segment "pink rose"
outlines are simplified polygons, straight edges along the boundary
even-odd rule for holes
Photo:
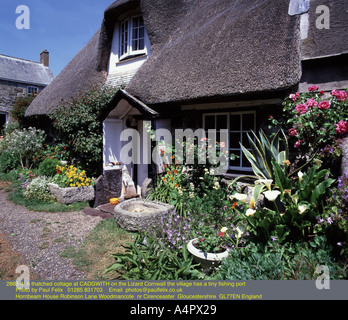
[[[295,143],[294,148],[298,148],[301,144],[301,142],[303,141],[299,140]]]
[[[225,148],[225,142],[220,142],[220,145],[219,143],[220,148]]]
[[[310,107],[316,107],[318,106],[318,102],[312,98],[310,99],[308,99],[306,103],[307,106]]]
[[[342,120],[340,120],[338,124],[335,124],[336,128],[336,132],[342,135],[348,131],[348,122],[346,122]]]
[[[296,129],[292,128],[288,130],[289,137],[290,136],[296,136],[298,133]]]
[[[298,113],[303,114],[307,112],[308,108],[308,106],[304,104],[298,104],[295,108],[295,109]]]
[[[319,108],[322,109],[326,109],[330,108],[330,102],[328,101],[323,101],[319,102]]]
[[[347,97],[347,92],[345,91],[336,90],[332,90],[331,93],[331,95],[335,96],[338,101],[344,101]]]
[[[299,92],[294,93],[296,94],[290,94],[289,97],[292,101],[296,101],[299,97],[300,93],[299,95]]]
[[[320,88],[317,86],[313,85],[309,87],[308,86],[308,91],[316,91]]]

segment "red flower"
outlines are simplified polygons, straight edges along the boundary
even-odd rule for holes
[[[223,232],[221,232],[217,235],[220,237],[224,236],[225,233]]]
[[[298,133],[296,129],[292,128],[288,130],[289,137],[290,136],[296,136]]]
[[[314,85],[313,85],[309,87],[308,86],[308,91],[315,91],[319,89],[319,87]]]
[[[206,239],[204,238],[200,238],[199,241],[202,242]]]
[[[295,109],[298,113],[303,114],[307,112],[308,108],[308,106],[304,104],[298,104],[295,108]]]
[[[330,102],[328,101],[323,101],[319,102],[319,108],[322,109],[326,109],[330,108]]]
[[[338,101],[344,101],[347,97],[347,92],[345,91],[336,90],[332,90],[331,93],[331,95],[335,96]]]
[[[336,128],[336,132],[342,135],[348,131],[348,122],[346,122],[342,120],[340,120],[338,124],[335,124]]]

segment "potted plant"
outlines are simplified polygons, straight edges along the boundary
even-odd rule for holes
[[[91,179],[87,177],[85,171],[77,168],[73,166],[59,166],[59,164],[56,168],[57,174],[53,177],[52,182],[48,184],[50,191],[56,198],[58,202],[66,204],[70,204],[75,202],[90,201],[94,199],[95,194]]]
[[[190,240],[187,246],[188,251],[193,255],[194,259],[198,264],[199,262],[204,270],[220,262],[223,258],[227,257],[229,252],[228,245],[231,241],[231,240],[227,233],[227,228],[223,227],[220,231],[216,230],[208,226],[204,226],[206,227],[201,228],[201,232],[202,236],[194,239]]]

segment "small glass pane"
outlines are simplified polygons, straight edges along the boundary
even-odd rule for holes
[[[233,131],[239,131],[240,129],[240,115],[231,115],[230,118],[230,130]]]
[[[237,158],[233,160],[230,159],[229,162],[229,166],[238,167],[240,167],[240,158]],[[239,151],[235,150],[231,150],[230,153],[235,153],[233,154],[239,155]]]
[[[138,49],[141,50],[145,49],[144,48],[144,39],[140,39],[139,41],[139,45]]]
[[[240,133],[232,133],[234,132],[230,133],[230,148],[240,148],[239,141],[240,143]]]
[[[225,115],[217,115],[217,123],[216,121],[217,128],[218,130],[223,129],[227,129],[227,116]]]
[[[254,114],[243,114],[242,117],[242,130],[254,130]]]
[[[205,116],[205,127],[206,131],[208,129],[215,129],[215,116],[211,115],[213,116]]]
[[[249,140],[247,136],[247,133],[243,133],[242,136],[242,143],[241,141],[242,145],[246,148],[250,148],[251,147],[250,144]],[[251,138],[250,132],[249,135]]]

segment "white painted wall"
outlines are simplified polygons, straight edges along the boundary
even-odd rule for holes
[[[142,65],[146,60],[150,54],[151,45],[147,34],[145,30],[145,46],[144,55],[124,60],[120,60],[119,53],[119,38],[120,32],[119,27],[119,23],[116,23],[115,25],[108,67],[108,74],[107,85],[111,85],[116,86],[123,84],[127,84]]]

